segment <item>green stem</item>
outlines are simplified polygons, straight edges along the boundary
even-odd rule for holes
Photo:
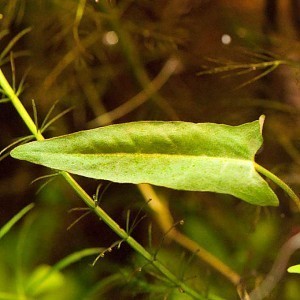
[[[260,165],[256,163],[254,163],[256,171],[257,171],[262,174],[268,178],[284,190],[294,202],[300,212],[300,199],[290,187],[278,177],[274,174],[266,169]]]
[[[61,174],[68,183],[86,204],[90,208],[95,212],[98,217],[102,220],[119,236],[125,241],[137,252],[160,271],[170,282],[180,290],[194,298],[202,300],[206,299],[217,300],[222,300],[219,297],[212,295],[208,298],[200,294],[188,286],[169,271],[162,263],[157,260],[140,244],[123,229],[103,210],[99,206],[95,207],[95,202],[83,189],[69,173],[62,171]],[[14,106],[29,129],[39,141],[44,140],[43,136],[36,126],[24,107],[20,100],[13,90],[0,69],[0,85],[6,94],[11,100]]]
[[[38,129],[30,116],[26,110],[16,94],[8,82],[1,69],[0,70],[0,84],[8,98],[10,98],[11,101],[17,111],[31,132],[35,137],[38,141],[44,140],[44,138],[41,133]]]
[[[150,262],[163,274],[174,284],[180,289],[191,296],[196,299],[206,299],[182,282],[175,276],[162,264],[158,261],[153,259],[153,255],[152,255],[123,229],[103,210],[99,206],[95,207],[95,202],[82,188],[74,179],[68,172],[62,171],[61,174],[76,192],[80,197],[96,214],[98,216],[116,233],[125,241],[136,251],[141,255],[148,261]],[[213,297],[209,299],[221,299],[217,297]]]

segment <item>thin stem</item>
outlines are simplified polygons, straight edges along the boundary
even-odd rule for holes
[[[123,239],[136,251],[143,256],[146,260],[150,262],[163,274],[172,282],[179,288],[183,290],[183,291],[196,299],[206,299],[182,282],[157,260],[153,260],[153,256],[141,245],[124,230],[112,219],[108,216],[106,212],[102,210],[99,206],[95,207],[95,204],[93,200],[82,188],[74,179],[69,173],[63,171],[61,174],[85,203],[106,223],[109,227]],[[209,299],[218,299],[218,297],[213,297]]]
[[[1,69],[0,70],[0,84],[7,97],[9,97],[12,103],[19,114],[31,132],[35,137],[38,141],[44,140],[44,138],[41,133],[36,126],[34,122],[26,110],[14,91],[8,82]]]
[[[203,296],[188,286],[165,267],[162,263],[157,260],[154,260],[152,255],[123,229],[103,210],[99,206],[95,207],[94,201],[76,181],[69,173],[62,171],[61,174],[64,178],[90,209],[94,211],[98,217],[102,220],[119,236],[125,241],[137,252],[141,255],[154,266],[176,287],[195,299],[205,300],[203,299],[220,300],[223,299],[213,295],[208,298]],[[6,79],[0,68],[0,84],[8,97],[10,98],[14,106],[29,129],[39,141],[44,140],[44,138],[40,131],[37,129],[32,119],[15,93]]]
[[[241,64],[232,62],[230,65],[226,63],[226,65],[224,66],[218,67],[203,71],[198,72],[197,75],[213,74],[217,73],[228,72],[236,70],[246,70],[253,71],[266,68],[273,67],[275,66],[275,68],[283,64],[289,64],[289,62],[284,60],[276,60],[272,61],[269,61],[249,64],[245,63],[246,64],[241,63]]]
[[[257,171],[262,174],[268,178],[284,190],[294,202],[300,212],[300,199],[290,187],[278,177],[274,174],[266,169],[260,165],[256,163],[254,163],[254,164],[256,171]]]

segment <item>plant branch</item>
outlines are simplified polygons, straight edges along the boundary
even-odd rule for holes
[[[61,174],[81,198],[108,226],[124,240],[136,251],[143,256],[146,260],[150,262],[163,274],[172,282],[177,286],[182,288],[183,291],[196,299],[204,299],[203,297],[187,286],[183,283],[175,276],[165,267],[158,260],[154,260],[152,254],[151,254],[124,230],[112,219],[98,206],[96,208],[94,201],[82,188],[74,179],[69,173],[63,171]],[[212,297],[209,299],[218,299],[218,297]]]

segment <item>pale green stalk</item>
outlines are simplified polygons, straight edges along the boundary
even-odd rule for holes
[[[103,210],[99,206],[95,207],[95,202],[83,189],[69,173],[63,171],[61,174],[74,190],[87,205],[90,208],[94,211],[99,218],[108,225],[111,229],[149,262],[154,266],[176,287],[180,290],[194,298],[202,300],[206,299],[217,300],[223,299],[213,295],[208,298],[200,294],[188,286],[174,275],[161,263],[157,260],[140,244],[123,229]],[[0,85],[5,93],[11,101],[26,125],[38,141],[44,140],[43,136],[36,126],[32,119],[26,110],[18,97],[6,79],[0,68]]]
[[[268,178],[284,190],[288,195],[294,202],[300,212],[300,199],[290,187],[278,177],[274,174],[266,169],[260,165],[256,163],[254,163],[254,164],[256,171],[257,171],[262,174]]]

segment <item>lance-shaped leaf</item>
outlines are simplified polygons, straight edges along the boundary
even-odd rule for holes
[[[112,125],[95,129],[83,131],[42,141],[28,143],[17,147],[10,154],[15,158],[25,160],[52,168],[92,178],[122,183],[148,183],[180,190],[201,191],[209,191],[230,194],[250,203],[258,205],[277,205],[279,200],[268,185],[256,171],[254,165],[254,158],[255,154],[262,144],[262,138],[259,121],[248,123],[238,126],[231,126],[219,124],[206,123],[146,121]]]

